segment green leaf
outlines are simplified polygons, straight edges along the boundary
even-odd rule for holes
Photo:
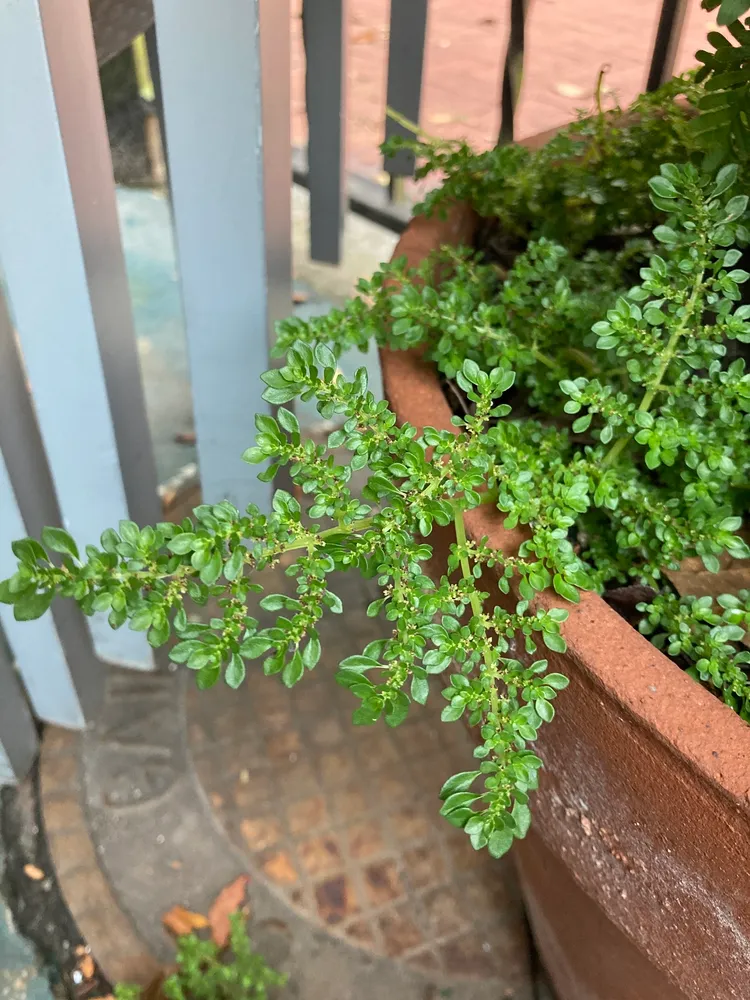
[[[225,680],[229,687],[235,689],[239,688],[245,678],[246,670],[244,662],[239,654],[233,653],[225,672]]]
[[[209,560],[199,573],[200,578],[203,583],[210,586],[216,583],[222,571],[222,560],[221,553],[216,549],[211,555]]]
[[[20,596],[14,603],[14,618],[21,622],[34,620],[40,618],[48,609],[54,595],[53,591],[38,592],[32,591],[27,591]]]
[[[237,547],[229,558],[224,564],[224,576],[230,582],[235,580],[240,575],[244,565],[244,559],[246,552],[245,547],[238,543]]]
[[[301,654],[303,663],[307,670],[312,670],[317,664],[321,655],[321,643],[316,633],[311,635]]]
[[[258,635],[248,637],[240,644],[240,654],[244,657],[250,659],[258,658],[274,645],[271,639]]]
[[[505,855],[512,845],[514,837],[512,831],[508,827],[501,830],[496,830],[489,836],[488,849],[491,856],[497,859]]]
[[[45,527],[42,531],[42,542],[47,549],[78,559],[79,555],[78,549],[74,540],[67,532],[60,528],[50,527]]]
[[[362,672],[371,668],[380,666],[377,660],[367,656],[356,654],[348,657],[341,661],[340,666],[342,668],[353,670],[358,672]]]
[[[537,713],[542,720],[548,723],[551,722],[554,717],[555,711],[553,705],[543,699],[540,698],[535,700],[534,707]]]
[[[193,545],[196,539],[196,534],[189,532],[183,532],[170,539],[167,546],[170,551],[178,555],[182,555],[192,551]]]
[[[516,802],[513,807],[511,814],[515,824],[515,836],[522,839],[526,836],[531,824],[531,812],[527,804]]]
[[[674,199],[679,195],[673,184],[663,176],[655,176],[648,181],[648,185],[655,194],[662,198]]]
[[[285,685],[290,688],[294,686],[302,677],[304,673],[304,665],[301,655],[296,649],[291,658],[285,665],[282,672],[282,680]]]
[[[553,578],[553,586],[556,592],[562,597],[569,601],[577,604],[580,600],[580,595],[577,588],[566,582],[560,574],[556,573]]]
[[[456,721],[461,718],[465,709],[464,704],[454,705],[451,704],[444,707],[441,714],[442,721],[447,722],[451,722]]]
[[[544,643],[548,648],[556,652],[562,653],[565,652],[567,647],[564,638],[558,633],[543,631],[542,635]]]
[[[730,199],[727,203],[725,209],[725,221],[732,221],[741,217],[746,211],[748,203],[748,195],[739,195]]]
[[[410,689],[412,698],[418,703],[425,705],[429,694],[429,683],[426,677],[419,677],[413,674]]]
[[[10,580],[7,579],[0,582],[0,603],[7,604],[14,604],[18,597],[18,593],[11,590],[10,584]]]
[[[717,19],[717,24],[721,26],[728,26],[743,16],[750,7],[750,0],[721,0],[721,5]]]
[[[569,679],[562,674],[558,673],[550,673],[544,675],[544,683],[557,690],[563,690],[569,686]]]
[[[173,662],[180,663],[186,663],[192,654],[201,649],[206,649],[198,639],[189,639],[178,643],[170,650],[169,657]]]
[[[386,704],[385,717],[386,724],[391,727],[395,727],[399,725],[406,719],[410,705],[409,700],[404,692],[398,691],[390,702]]]
[[[442,787],[439,796],[441,800],[445,800],[455,792],[466,791],[481,773],[480,769],[472,771],[461,772],[454,775],[447,780]]]
[[[13,553],[20,562],[32,568],[36,565],[38,560],[48,562],[47,554],[43,547],[35,540],[30,538],[25,538],[11,543],[11,549]]]

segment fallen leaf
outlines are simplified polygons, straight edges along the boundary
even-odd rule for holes
[[[189,445],[194,445],[196,442],[196,431],[186,431],[184,432],[178,432],[174,438],[175,443]]]
[[[74,950],[75,955],[79,957],[88,954],[88,949],[85,945],[81,944],[76,946]]]
[[[175,870],[180,870],[182,867],[182,862],[178,860],[173,860],[169,862],[169,867]]]
[[[95,974],[95,964],[91,954],[84,954],[77,966],[82,975],[85,980],[89,980],[93,978]]]
[[[292,296],[293,304],[298,305],[306,303],[309,299],[309,295],[303,291],[294,291]]]
[[[241,908],[245,900],[249,876],[241,875],[222,889],[208,910],[208,918],[214,943],[220,948],[224,948],[228,944],[231,927],[229,917]]]
[[[189,910],[177,904],[163,915],[162,921],[167,930],[175,936],[188,935],[194,931],[207,927],[209,923],[208,919],[203,915]]]
[[[25,864],[23,871],[27,877],[34,881],[39,881],[45,878],[45,872],[33,864]]]

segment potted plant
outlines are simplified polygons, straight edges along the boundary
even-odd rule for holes
[[[750,305],[744,305],[749,132],[744,107],[750,32],[736,20],[729,26],[737,46],[714,34],[701,71],[640,99],[627,115],[601,107],[536,150],[515,146],[476,155],[460,143],[415,143],[425,165],[445,175],[401,240],[397,254],[344,309],[308,323],[290,319],[278,331],[286,364],[263,375],[276,416],[257,415],[257,439],[245,455],[269,482],[286,463],[299,496],[276,490],[271,515],[225,503],[196,507],[194,519],[142,528],[124,521],[81,555],[73,539],[58,527],[14,544],[19,569],[0,589],[18,619],[37,618],[57,595],[73,597],[86,613],[107,612],[112,626],[143,630],[155,647],[177,637],[170,658],[196,671],[199,686],[243,683],[248,659],[293,687],[321,658],[316,621],[343,606],[326,582],[331,571],[353,567],[379,578],[383,595],[367,611],[392,621],[393,634],[343,661],[335,677],[359,702],[354,722],[397,724],[440,683],[446,723],[465,719],[477,734],[474,767],[448,778],[441,792],[443,816],[496,857],[515,847],[534,933],[562,1000],[713,1000],[743,996],[750,967],[750,907],[746,904],[750,846],[750,653],[741,645],[750,613],[749,594],[706,586],[706,577],[750,553],[741,531],[748,500],[750,383],[741,351],[750,340]],[[374,337],[381,346],[388,403],[375,401],[363,368],[349,381],[337,373],[337,353]],[[297,595],[265,594],[259,604],[280,616],[269,629],[248,614],[248,596],[262,590],[254,574],[289,553]],[[322,417],[343,420],[324,447],[304,438],[287,402],[315,398]],[[187,619],[185,601],[217,599],[222,615],[204,624]],[[348,488],[352,471],[367,468],[370,474],[361,498]],[[328,449],[345,446],[351,464],[337,466]]]

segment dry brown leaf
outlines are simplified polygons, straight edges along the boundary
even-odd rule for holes
[[[208,915],[213,941],[220,949],[227,945],[231,929],[229,917],[241,908],[245,900],[247,887],[250,878],[246,875],[241,875],[222,889],[208,910]]]
[[[189,910],[177,904],[163,915],[162,921],[167,930],[175,936],[187,935],[197,930],[207,927],[210,923],[204,915]]]
[[[171,868],[174,870],[180,870],[182,867],[182,862],[178,860],[173,860],[169,862],[170,869]]]
[[[95,974],[95,964],[91,954],[84,954],[78,963],[77,967],[84,979],[89,980],[93,978]]]
[[[297,290],[292,293],[293,304],[298,305],[304,304],[309,300],[309,296],[306,292]]]
[[[25,865],[23,870],[25,875],[30,879],[34,881],[39,881],[45,878],[45,872],[36,865],[30,863]]]
[[[79,957],[88,954],[88,949],[85,945],[81,944],[76,946],[74,950],[74,954]]]

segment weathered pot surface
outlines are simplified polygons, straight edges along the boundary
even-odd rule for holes
[[[677,667],[594,594],[585,594],[562,628],[569,648],[565,655],[547,654],[553,669],[563,671],[572,683],[559,699],[556,720],[544,728],[538,747],[546,765],[533,803],[532,833],[514,849],[535,938],[560,1000],[720,1000],[750,997],[750,726]],[[381,354],[385,392],[400,421],[449,429],[451,412],[432,368],[414,352],[385,351]],[[393,256],[406,256],[413,266],[439,245],[471,242],[476,220],[469,208],[456,206],[445,219],[417,218],[406,230]],[[519,534],[503,530],[500,512],[483,506],[467,515],[467,532],[476,539],[487,536],[493,546],[510,551],[519,544]],[[446,531],[431,537],[439,559],[444,559],[451,539]],[[542,603],[560,603],[557,595],[541,595]]]

